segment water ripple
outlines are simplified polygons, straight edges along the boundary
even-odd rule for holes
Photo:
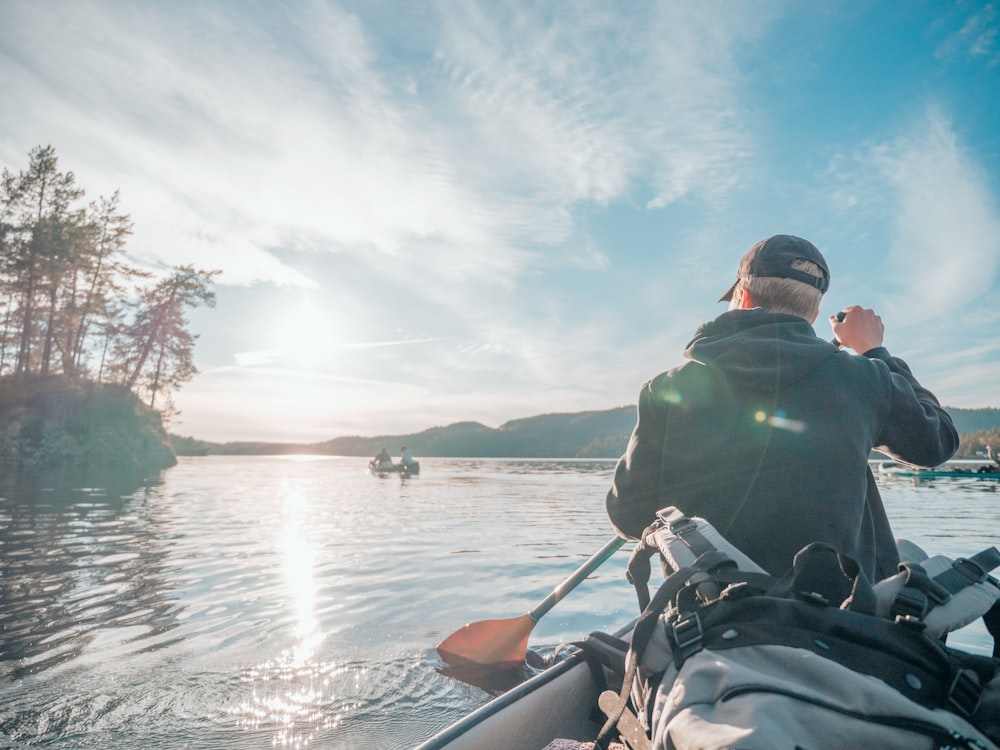
[[[486,700],[503,685],[472,685],[445,670],[432,646],[469,621],[517,616],[529,610],[611,536],[603,501],[614,463],[427,459],[413,481],[384,481],[368,475],[362,459],[211,458],[188,459],[151,481],[72,476],[0,479],[0,744],[14,748],[56,745],[78,748],[389,748],[411,747]],[[996,487],[885,483],[883,493],[897,532],[936,552],[965,556],[997,542]],[[539,622],[532,634],[532,648],[544,652],[594,629],[612,629],[637,614],[636,596],[623,577],[629,550],[623,549]],[[985,645],[985,634],[973,629],[954,636],[965,647]]]

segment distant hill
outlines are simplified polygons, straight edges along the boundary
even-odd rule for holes
[[[1000,409],[992,408],[962,409],[945,407],[953,419],[956,428],[960,435],[964,435],[975,432],[1000,429]]]
[[[550,414],[510,421],[497,428],[491,428],[476,422],[462,422],[405,435],[348,436],[317,443],[280,443],[246,442],[211,443],[187,437],[171,436],[178,455],[251,455],[296,453],[351,456],[373,456],[383,447],[395,454],[400,446],[407,445],[417,457],[486,457],[541,458],[549,457],[616,458],[623,452],[635,423],[635,406],[628,406],[610,410],[562,414]]]
[[[635,423],[635,406],[625,406],[603,411],[548,414],[510,421],[497,428],[491,428],[476,422],[461,422],[406,435],[348,436],[317,443],[280,443],[246,442],[210,443],[187,437],[171,436],[177,455],[231,455],[308,454],[354,456],[374,456],[383,446],[394,455],[401,445],[407,445],[416,457],[594,458],[617,458],[623,453]],[[1000,428],[1000,408],[960,409],[948,409],[960,434]]]

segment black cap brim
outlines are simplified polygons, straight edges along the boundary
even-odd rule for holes
[[[726,292],[724,295],[719,298],[718,302],[726,302],[731,301],[737,286],[739,282],[738,279]]]

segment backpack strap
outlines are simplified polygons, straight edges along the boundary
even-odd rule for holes
[[[653,634],[660,615],[674,599],[679,591],[684,588],[695,569],[689,567],[677,570],[666,579],[644,609],[637,620],[632,635],[631,645],[626,656],[626,668],[617,704],[613,710],[608,713],[608,718],[595,739],[595,746],[603,749],[628,705],[632,685],[635,680],[640,660]]]
[[[579,649],[590,670],[594,681],[598,689],[598,694],[603,693],[608,687],[605,669],[617,677],[625,673],[625,657],[629,646],[627,642],[615,636],[599,631],[593,631],[582,640],[568,642],[558,646],[552,656],[553,663],[565,648],[574,647]]]
[[[700,532],[696,523],[686,516],[669,520],[666,524],[667,528],[687,546],[696,558],[708,552],[717,550],[717,546],[713,544]]]
[[[697,567],[703,570],[712,570],[717,563],[708,564],[701,559],[710,560],[715,556],[718,560],[743,571],[767,575],[765,571],[740,550],[730,543],[705,519],[688,516],[674,506],[669,506],[657,512],[655,520],[643,530],[629,560],[626,576],[636,589],[640,612],[651,603],[648,583],[651,573],[650,559],[659,552],[665,579],[677,570],[686,567]]]
[[[989,547],[974,555],[970,558],[959,558],[954,561],[951,568],[935,576],[935,581],[950,593],[955,593],[974,583],[984,582],[989,578],[988,574],[1000,564],[1000,551],[995,547]]]
[[[950,600],[953,593],[927,574],[923,566],[918,563],[902,562],[899,566],[899,571],[904,574],[903,588],[897,593],[892,602],[889,613],[890,619],[905,618],[923,619],[932,606],[942,604]]]
[[[626,577],[636,590],[640,611],[644,611],[650,602],[648,584],[651,574],[650,559],[660,551],[654,540],[654,533],[665,526],[676,538],[681,540],[696,559],[706,554],[719,552],[718,548],[701,533],[696,523],[691,519],[685,516],[671,518],[667,516],[659,516],[655,521],[644,529],[636,546],[630,556],[627,567]]]
[[[978,584],[997,587],[996,600],[982,616],[988,631],[993,638],[993,657],[1000,657],[1000,583],[988,574],[1000,565],[1000,551],[995,547],[989,547],[968,558],[958,558],[947,568],[933,577],[928,576],[923,566],[913,563],[901,563],[899,569],[904,575],[903,588],[894,596],[889,613],[891,618],[922,622],[933,608],[950,603],[953,597],[969,587]]]
[[[632,711],[625,709],[621,714],[617,724],[619,735],[627,747],[633,750],[652,750],[652,744],[645,729]],[[613,690],[607,690],[599,695],[598,704],[601,709],[610,712],[618,711],[618,696]],[[586,748],[590,743],[585,743],[579,748]]]
[[[649,526],[645,528],[631,554],[627,564],[626,577],[636,590],[640,612],[644,612],[650,603],[650,597],[648,584],[651,574],[650,558],[659,552],[657,546],[647,542],[653,532],[660,527],[662,523],[658,520]]]

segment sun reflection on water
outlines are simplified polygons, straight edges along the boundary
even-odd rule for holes
[[[250,698],[236,710],[239,725],[246,730],[271,730],[273,747],[300,748],[309,747],[319,732],[336,729],[357,706],[344,693],[349,691],[355,694],[367,670],[356,665],[340,665],[330,662],[306,665],[293,663],[291,651],[282,654],[279,658],[244,671],[241,679],[253,686]]]
[[[317,589],[315,578],[315,547],[308,538],[309,497],[284,483],[283,527],[278,543],[292,632],[292,645],[282,650],[277,657],[254,667],[244,669],[240,679],[251,687],[249,698],[234,710],[239,726],[246,730],[272,730],[272,747],[308,748],[319,732],[337,728],[354,707],[349,696],[355,694],[367,670],[355,664],[341,664],[317,659],[317,654],[325,636],[316,617]]]

